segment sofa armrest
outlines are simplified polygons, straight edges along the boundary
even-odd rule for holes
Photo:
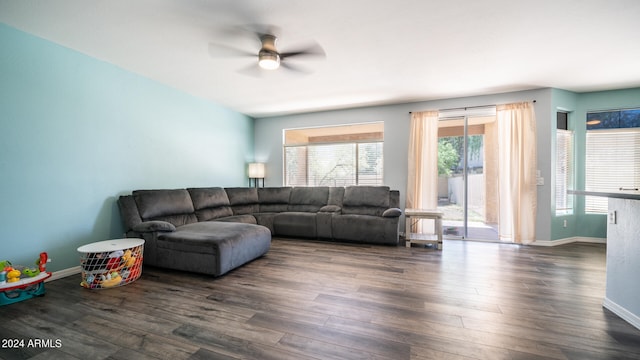
[[[402,216],[402,210],[398,208],[390,208],[386,210],[385,210],[382,215],[384,217],[399,217],[401,214]]]
[[[140,233],[161,231],[164,232],[172,232],[176,230],[176,227],[172,224],[168,222],[162,221],[146,221],[133,226],[132,230]]]
[[[342,208],[336,205],[327,205],[320,208],[319,212],[332,213],[340,213]]]

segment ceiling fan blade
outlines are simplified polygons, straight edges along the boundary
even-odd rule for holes
[[[245,56],[257,57],[256,53],[240,49],[226,45],[217,43],[209,43],[208,50],[210,56],[215,58],[224,57],[229,57],[233,56],[238,57],[247,57]]]
[[[294,65],[289,62],[284,62],[284,61],[280,63],[281,67],[286,69],[289,70],[304,74],[310,74],[313,72],[312,71],[304,67],[302,67],[298,65]]]
[[[237,70],[238,73],[249,76],[256,77],[262,77],[264,74],[265,70],[261,69],[256,62],[255,64],[252,64],[241,69]]]
[[[318,43],[314,42],[300,49],[291,51],[283,52],[280,53],[281,59],[297,56],[302,56],[327,57],[322,47]]]

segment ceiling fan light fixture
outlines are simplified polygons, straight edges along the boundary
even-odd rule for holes
[[[273,70],[277,69],[280,65],[280,58],[279,54],[271,52],[265,51],[261,51],[259,55],[258,61],[258,65],[263,69],[269,70]]]

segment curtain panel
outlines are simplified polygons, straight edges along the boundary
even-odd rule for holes
[[[411,122],[408,155],[408,179],[406,201],[406,208],[415,209],[437,209],[438,177],[437,159],[438,145],[438,111],[425,111],[411,113]],[[414,224],[411,231],[417,233],[422,233],[422,222],[427,220],[422,220]]]
[[[529,102],[500,105],[496,107],[499,149],[499,236],[500,240],[524,244],[528,244],[535,241],[535,230],[537,202],[536,171],[537,167],[536,142],[536,123],[533,103]]]

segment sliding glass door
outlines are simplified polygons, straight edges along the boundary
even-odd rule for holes
[[[438,209],[444,212],[443,223],[444,236],[450,238],[488,240],[498,240],[497,187],[497,142],[495,138],[495,107],[490,108],[459,109],[440,112],[438,131]]]

